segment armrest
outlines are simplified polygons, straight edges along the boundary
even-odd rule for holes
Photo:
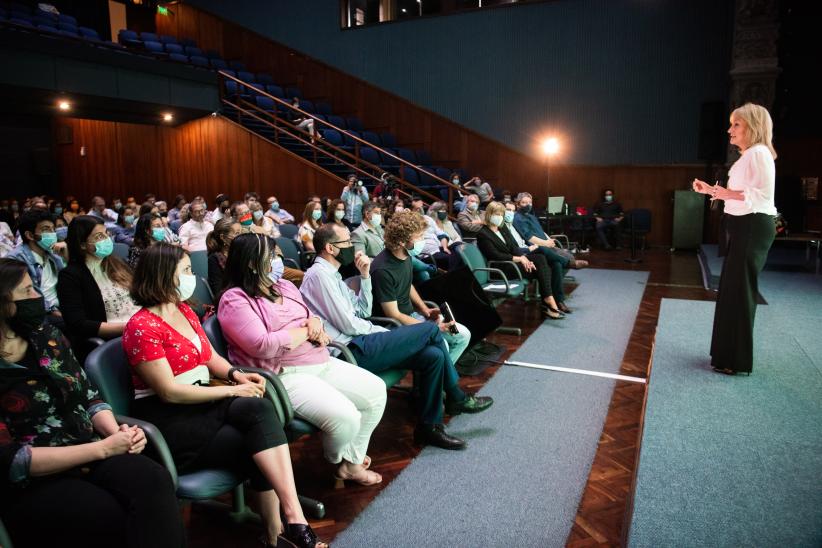
[[[502,280],[506,287],[506,293],[510,293],[510,284],[507,277],[503,271],[499,269],[495,268],[474,268],[473,272],[479,271],[483,271],[488,272],[492,274],[497,274],[502,277]]]
[[[326,346],[339,350],[344,360],[354,365],[357,365],[357,361],[347,346],[337,342],[332,341]]]
[[[524,281],[523,278],[522,273],[517,263],[513,261],[488,261],[488,265],[499,264],[508,264],[512,265],[515,269],[517,273],[519,281]]]
[[[87,339],[87,341],[92,349],[103,345],[105,342],[102,338],[98,337],[92,337]]]
[[[439,309],[439,305],[433,301],[425,300],[423,301],[426,306],[430,308],[434,308]]]
[[[290,266],[296,269],[301,270],[301,268],[299,264],[294,259],[286,257],[282,258],[284,264],[288,266]]]
[[[294,416],[294,410],[288,394],[277,374],[267,369],[252,367],[236,366],[244,372],[251,372],[259,374],[266,379],[266,396],[272,403],[283,425],[290,423]]]
[[[398,320],[392,318],[380,316],[370,316],[367,320],[378,325],[382,325],[384,327],[392,328],[397,327],[401,327],[402,323]]]
[[[144,432],[148,441],[153,445],[161,464],[167,469],[172,479],[176,491],[178,484],[178,476],[175,463],[165,440],[162,434],[156,426],[151,423],[125,415],[114,415],[118,424],[138,425]]]
[[[569,243],[569,239],[567,235],[563,234],[553,234],[548,236],[551,237],[549,238],[559,241],[562,246],[561,248],[568,248],[570,247]],[[562,244],[562,240],[566,240],[564,244]]]

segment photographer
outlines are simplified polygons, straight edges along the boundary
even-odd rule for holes
[[[368,193],[363,184],[362,180],[358,179],[357,175],[353,173],[348,176],[346,188],[342,191],[340,199],[345,205],[345,213],[344,218],[352,228],[360,225],[362,221],[362,205],[368,201]]]

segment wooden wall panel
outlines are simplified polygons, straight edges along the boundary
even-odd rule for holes
[[[221,117],[210,116],[175,127],[169,127],[66,118],[60,118],[56,124],[70,126],[74,134],[73,143],[55,145],[59,166],[61,195],[73,195],[88,205],[92,196],[99,194],[107,198],[134,196],[139,200],[149,191],[168,200],[180,192],[190,198],[201,194],[211,203],[216,194],[227,191],[233,199],[241,198],[246,191],[253,190],[265,196],[275,194],[288,211],[302,211],[307,194],[338,195],[341,188],[338,180]],[[80,147],[85,147],[86,155],[80,156]]]

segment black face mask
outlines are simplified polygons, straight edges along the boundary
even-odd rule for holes
[[[443,221],[447,219],[447,212],[443,211],[438,211],[437,214],[438,219],[441,221]]]
[[[519,208],[520,212],[521,212],[524,214],[530,214],[532,210],[532,205],[527,205]]]
[[[341,266],[348,266],[354,262],[355,254],[355,250],[353,246],[343,248],[339,248],[339,254],[335,257],[338,262],[340,262]]]
[[[23,338],[28,338],[32,332],[40,328],[44,322],[46,313],[44,299],[41,295],[40,297],[14,301],[16,307],[16,311],[15,315],[7,320],[9,327],[18,335]]]

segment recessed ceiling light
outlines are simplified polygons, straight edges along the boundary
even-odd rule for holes
[[[65,100],[61,100],[59,101],[58,102],[58,108],[62,111],[67,111],[71,110],[71,104],[69,101]]]
[[[174,121],[173,120],[173,114],[169,113],[164,113],[162,116],[163,121],[168,122]]]

